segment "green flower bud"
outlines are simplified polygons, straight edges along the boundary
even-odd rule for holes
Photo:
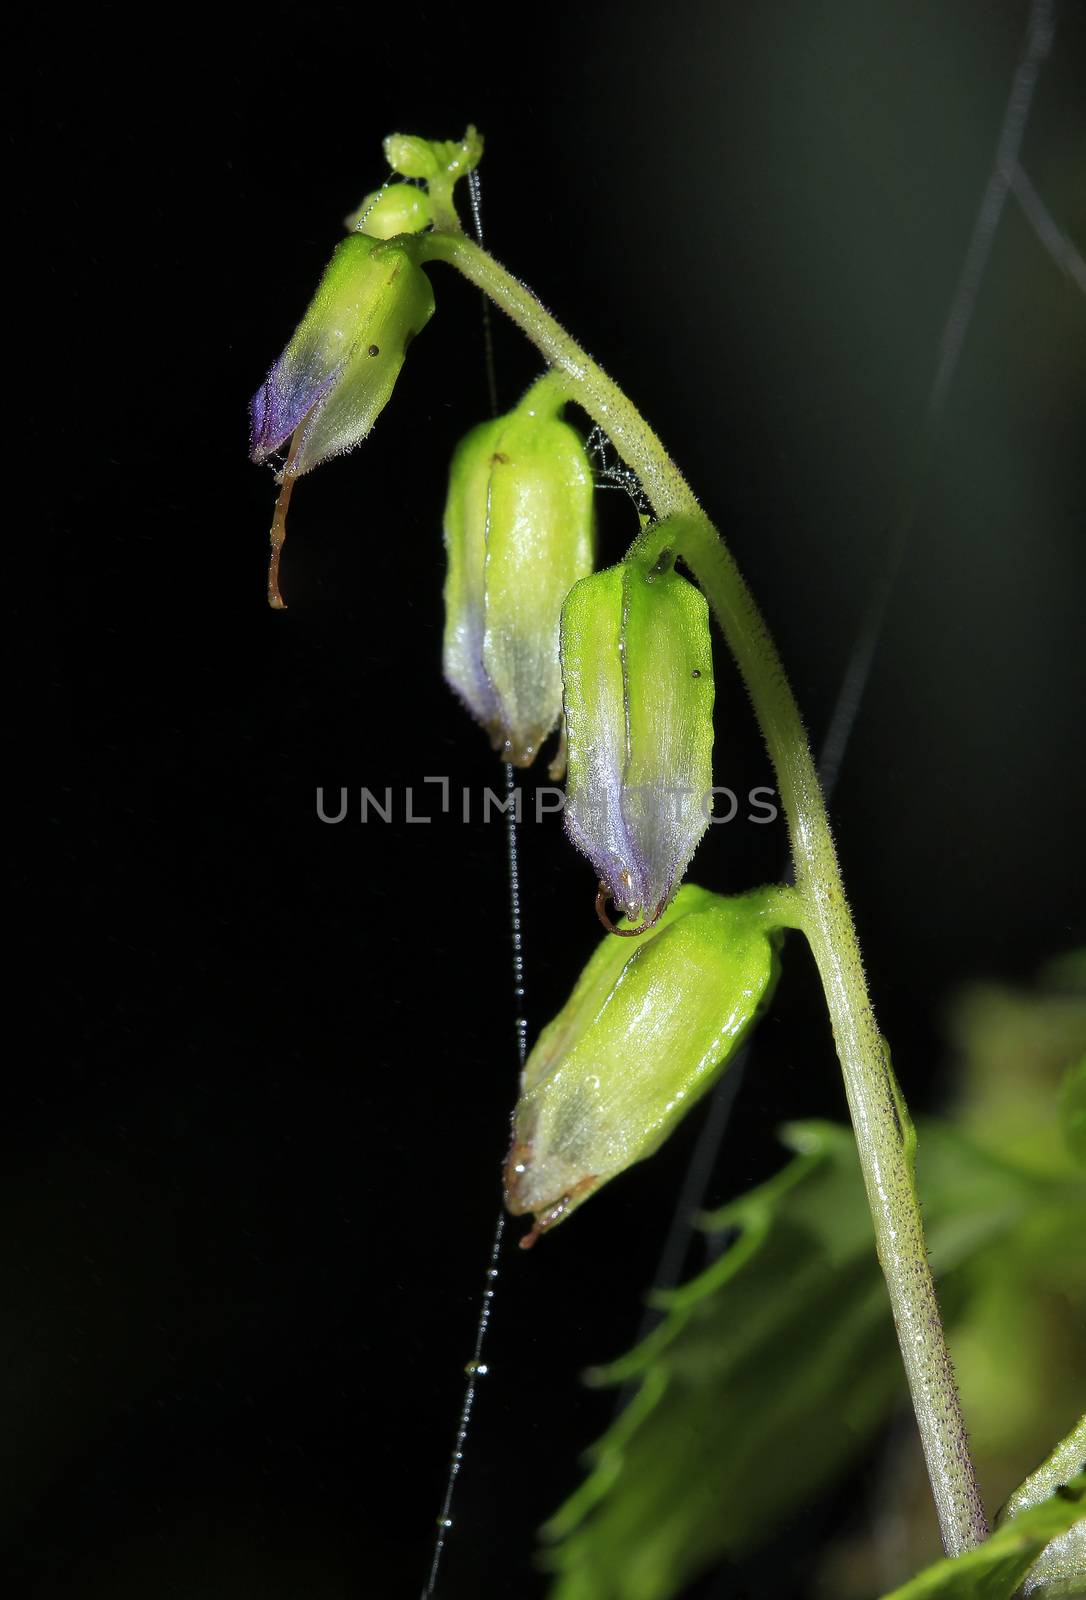
[[[428,179],[436,175],[440,169],[440,161],[432,143],[420,137],[397,134],[391,134],[384,139],[383,146],[386,159],[392,169],[406,177],[417,179]]]
[[[444,670],[447,681],[490,735],[494,748],[515,764],[527,767],[560,717],[562,698],[558,645],[560,610],[571,587],[591,569],[593,554],[593,488],[590,464],[580,435],[555,414],[556,380],[549,376],[533,387],[512,413],[474,428],[459,444],[452,462],[444,519],[448,563],[445,596]]]
[[[427,192],[420,187],[405,183],[389,185],[366,196],[357,209],[344,219],[344,225],[350,232],[358,231],[375,238],[385,240],[401,234],[421,232],[432,223],[432,206]]]
[[[633,945],[607,936],[594,952],[564,1008],[543,1031],[525,1066],[505,1175],[506,1207],[514,1215],[533,1213],[536,1221],[523,1246],[562,1220],[605,1182],[655,1151],[686,1112],[713,1083],[768,1000],[776,976],[775,943],[764,892],[729,899],[686,884],[652,930]]]
[[[561,653],[568,752],[566,827],[572,841],[591,859],[603,887],[632,922],[653,924],[679,882],[708,823],[712,774],[714,686],[708,608],[701,593],[663,560],[650,568],[633,559],[584,579],[569,595],[561,619]]]

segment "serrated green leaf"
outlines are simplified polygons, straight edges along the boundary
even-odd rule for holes
[[[638,1382],[638,1395],[592,1452],[593,1471],[582,1488],[549,1523],[544,1536],[560,1541],[550,1560],[560,1574],[553,1593],[557,1600],[660,1600],[722,1551],[742,1552],[768,1530],[790,1495],[815,1486],[824,1462],[842,1465],[875,1423],[897,1383],[883,1294],[867,1263],[872,1243],[852,1140],[841,1128],[808,1125],[799,1131],[807,1148],[782,1173],[712,1219],[713,1232],[741,1230],[737,1241],[704,1273],[669,1298],[669,1317],[642,1346],[595,1377],[596,1383]],[[795,1356],[813,1327],[836,1325],[836,1338],[823,1344],[816,1370]],[[848,1391],[850,1404],[831,1415],[822,1398]]]
[[[882,1600],[1010,1600],[1049,1543],[1086,1521],[1086,1473],[1081,1473],[1050,1497],[1021,1512],[995,1531],[982,1545],[954,1559],[943,1559],[888,1595]],[[1082,1588],[1062,1591],[1067,1594],[1083,1593]]]
[[[594,1376],[593,1382],[638,1384],[634,1400],[590,1454],[591,1471],[583,1486],[547,1524],[548,1562],[557,1574],[552,1600],[668,1600],[696,1573],[722,1557],[740,1558],[766,1541],[783,1517],[830,1484],[859,1454],[901,1394],[900,1364],[851,1132],[833,1125],[807,1122],[785,1130],[796,1157],[774,1179],[709,1218],[710,1235],[738,1234],[731,1246],[701,1275],[663,1299],[668,1317],[640,1347]],[[945,1275],[1001,1241],[1046,1200],[1048,1186],[972,1146],[939,1122],[920,1125],[918,1173],[934,1270]],[[943,1283],[943,1300],[953,1308],[953,1285]]]

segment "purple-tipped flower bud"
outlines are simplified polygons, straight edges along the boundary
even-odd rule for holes
[[[251,403],[251,457],[256,463],[282,448],[296,433],[286,471],[293,477],[301,476],[329,457],[347,452],[364,438],[391,395],[408,344],[431,317],[435,306],[428,278],[404,247],[356,232],[339,245],[298,328]]]
[[[571,839],[589,858],[615,904],[635,923],[654,923],[679,882],[708,823],[711,790],[714,686],[708,608],[699,590],[662,561],[652,567],[630,560],[584,579],[569,595],[562,612],[561,654],[568,753],[566,824]]]

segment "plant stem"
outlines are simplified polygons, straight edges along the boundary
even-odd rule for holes
[[[553,366],[531,384],[517,403],[517,412],[548,419],[556,417],[568,401],[574,398],[571,382],[563,371]]]
[[[747,688],[772,761],[787,820],[803,926],[819,970],[840,1061],[882,1268],[885,1276],[945,1548],[953,1556],[983,1541],[987,1531],[927,1256],[914,1173],[915,1139],[869,999],[857,937],[846,897],[822,792],[798,709],[774,643],[735,562],[658,438],[630,401],[520,282],[463,234],[431,233],[415,240],[421,258],[451,263],[503,309],[568,381],[570,395],[610,437],[621,457],[638,475],[658,518],[669,523],[648,528],[636,547],[639,557],[667,547],[680,554],[706,593]]]
[[[446,233],[455,235],[463,233],[453,198],[455,177],[446,173],[440,173],[429,178],[427,187],[434,227]]]

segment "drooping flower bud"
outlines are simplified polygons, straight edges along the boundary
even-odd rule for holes
[[[344,219],[344,226],[351,231],[360,231],[372,237],[384,240],[406,233],[419,233],[432,223],[432,207],[426,190],[411,184],[392,183],[367,195],[356,209]]]
[[[299,430],[286,471],[296,478],[330,457],[350,450],[365,437],[390,396],[408,344],[432,316],[434,304],[430,281],[405,248],[357,232],[340,243],[297,330],[252,401],[251,459],[258,463],[280,448]]]
[[[268,596],[272,608],[283,609],[278,580],[279,560],[286,533],[286,517],[294,482],[327,458],[348,452],[367,435],[391,394],[408,345],[433,314],[434,302],[429,280],[405,247],[355,232],[338,246],[296,331],[251,402],[251,460],[259,463],[291,441],[280,479],[282,486],[272,522]]]
[[[589,857],[610,897],[633,923],[653,924],[679,882],[708,823],[712,773],[714,687],[708,609],[700,590],[676,573],[667,556],[651,566],[634,559],[588,577],[569,594],[561,617],[561,654],[568,753],[566,827],[574,843]]]
[[[682,887],[653,930],[633,944],[606,936],[590,959],[565,1006],[542,1032],[527,1062],[515,1114],[513,1139],[505,1170],[506,1207],[513,1215],[534,1214],[535,1224],[522,1246],[559,1222],[609,1179],[654,1152],[719,1074],[768,999],[776,973],[774,925],[761,892],[729,899],[689,884]]]
[[[593,549],[593,488],[590,464],[580,435],[555,413],[562,400],[558,380],[549,375],[536,384],[510,414],[475,427],[461,442],[453,457],[444,520],[448,562],[445,596],[444,670],[447,681],[490,735],[494,748],[515,764],[528,766],[560,716],[562,698],[557,636],[562,605],[571,587],[591,569]]]

